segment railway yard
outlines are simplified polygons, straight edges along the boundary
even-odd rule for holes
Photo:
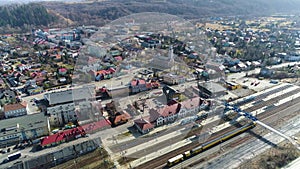
[[[275,147],[285,139],[257,124],[250,127],[245,130],[242,129],[254,123],[252,121],[232,110],[217,112],[212,109],[207,117],[199,120],[192,124],[180,125],[177,121],[169,127],[158,132],[146,135],[133,140],[118,141],[108,146],[108,151],[116,155],[118,161],[121,168],[135,168],[139,169],[146,168],[205,168],[227,166],[226,168],[234,168],[238,166],[248,159],[258,155],[271,147]],[[267,89],[233,101],[230,104],[238,105],[241,110],[248,112],[252,115],[257,117],[259,121],[272,127],[291,137],[299,132],[299,125],[300,95],[298,94],[300,87],[286,83],[279,83],[279,84]],[[193,153],[195,148],[203,147],[206,146],[200,153]],[[235,131],[239,132],[222,141],[222,139],[231,134]],[[172,164],[167,165],[168,160],[174,161],[174,165]]]

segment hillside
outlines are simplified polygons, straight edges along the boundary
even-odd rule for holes
[[[297,12],[300,4],[300,0],[271,0],[273,1],[265,0],[250,0],[246,1],[236,0],[116,0],[98,1],[88,0],[84,3],[75,3],[51,2],[43,3],[47,9],[57,12],[63,17],[71,19],[74,23],[81,24],[93,24],[99,26],[111,20],[134,13],[145,12],[160,12],[167,13],[183,17],[188,19],[192,19],[204,17],[219,16],[234,16],[238,15],[245,16],[259,16],[277,13],[293,12]]]
[[[58,26],[63,27],[73,25],[94,25],[99,26],[121,17],[135,13],[146,12],[161,12],[176,15],[188,19],[195,19],[219,16],[244,16],[248,17],[268,15],[278,13],[292,13],[299,12],[300,0],[247,0],[249,1],[241,0],[95,0],[81,0],[85,2],[73,2],[77,0],[68,0],[63,2],[53,1],[52,2],[48,1],[20,5],[0,6],[0,32],[15,32],[27,29],[28,31],[33,26],[39,27],[43,26]]]
[[[23,29],[26,29],[32,26],[46,26],[55,21],[58,18],[53,15],[48,13],[47,9],[43,6],[39,4],[22,4],[24,5],[20,5],[0,6],[0,26],[3,30],[0,29],[1,33],[10,30],[19,31]]]

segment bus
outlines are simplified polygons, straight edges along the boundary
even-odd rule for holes
[[[7,159],[8,161],[12,161],[17,159],[21,157],[21,152],[18,151],[18,152],[13,153],[9,155],[8,155]]]

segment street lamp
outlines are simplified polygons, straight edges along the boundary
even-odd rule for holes
[[[55,167],[56,169],[56,159],[54,155],[53,161],[54,159]]]

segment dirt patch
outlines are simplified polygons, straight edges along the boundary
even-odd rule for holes
[[[283,141],[278,147],[274,148],[272,148],[268,150],[262,154],[244,163],[237,168],[240,169],[270,169],[281,168],[283,167],[300,156],[300,152],[296,150],[296,148],[291,144],[286,141]]]
[[[98,148],[98,149],[92,152],[69,161],[56,166],[57,167],[53,167],[53,169],[78,169],[76,168],[85,169],[104,169],[102,168],[109,169],[114,168],[114,164],[113,163],[110,159],[110,157],[105,149],[101,148]]]

